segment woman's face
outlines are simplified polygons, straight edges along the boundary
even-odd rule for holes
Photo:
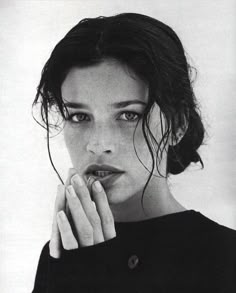
[[[89,176],[86,172],[88,167],[93,164],[102,165],[106,164],[114,167],[124,172],[113,176],[101,178],[100,181],[104,187],[110,204],[115,204],[122,203],[138,194],[142,194],[143,189],[150,173],[145,168],[152,169],[152,159],[142,132],[140,120],[135,133],[134,139],[137,155],[136,155],[133,143],[133,136],[137,122],[137,118],[143,114],[148,97],[148,88],[146,84],[139,79],[130,76],[125,68],[118,62],[114,60],[107,60],[100,64],[84,68],[73,67],[67,75],[62,85],[62,96],[69,112],[69,119],[66,120],[64,131],[64,139],[70,155],[73,166],[86,181]],[[151,114],[150,127],[158,142],[161,137],[159,107],[155,105]],[[165,174],[166,157],[165,156],[159,169]]]

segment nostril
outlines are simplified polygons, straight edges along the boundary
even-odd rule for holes
[[[86,149],[87,151],[92,153],[95,154],[105,154],[103,153],[109,154],[113,152],[114,152],[114,145],[110,145],[106,144],[108,145],[102,144],[88,143],[86,147]]]

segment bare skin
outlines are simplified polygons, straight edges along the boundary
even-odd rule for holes
[[[83,247],[94,245],[105,241],[114,238],[116,235],[113,212],[112,212],[108,202],[107,196],[104,189],[98,180],[92,182],[90,186],[87,186],[83,179],[78,174],[74,168],[70,168],[69,171],[68,178],[65,185],[58,185],[53,221],[51,237],[49,246],[50,250],[50,255],[55,258],[60,258],[62,247],[67,250],[71,250]],[[187,210],[176,201],[173,207],[173,213]],[[79,181],[83,180],[83,186],[80,186]],[[100,185],[97,190],[95,182],[96,182]],[[93,202],[91,199],[90,191],[93,195]],[[155,210],[157,206],[153,206],[152,209]],[[165,214],[160,212],[159,216]],[[78,176],[80,177],[78,182]],[[149,209],[149,211],[154,212]]]
[[[89,190],[82,178],[77,174],[75,169],[71,168],[68,177],[66,184],[58,186],[52,229],[50,244],[50,255],[55,258],[60,258],[62,246],[67,250],[75,249],[79,247],[83,247],[93,245],[114,238],[116,235],[113,216],[109,206],[106,194],[101,184],[97,181],[99,186],[96,188],[97,185],[92,182],[92,186],[93,200],[92,202]],[[83,187],[78,183],[81,181],[83,182]]]
[[[59,185],[56,199],[52,231],[50,243],[50,255],[56,258],[60,257],[62,247],[68,250],[94,245],[113,238],[116,236],[114,221],[118,222],[139,221],[168,214],[184,211],[184,207],[176,201],[169,189],[166,177],[153,176],[145,192],[144,212],[141,203],[142,191],[149,174],[137,158],[133,146],[133,132],[135,128],[137,114],[142,115],[144,106],[137,104],[128,105],[120,109],[110,106],[118,103],[130,100],[138,100],[146,103],[148,89],[146,85],[138,79],[131,78],[119,63],[106,61],[104,63],[86,68],[72,68],[62,85],[62,96],[66,98],[67,102],[86,104],[86,109],[69,109],[72,118],[65,124],[64,137],[74,168],[70,169],[65,186]],[[95,182],[88,186],[85,176],[87,166],[94,163],[114,165],[125,171],[116,184],[107,187],[102,185],[100,190],[95,188]],[[152,161],[142,133],[141,124],[139,124],[136,133],[136,144],[139,156],[146,166],[151,170]],[[158,141],[161,139],[159,107],[155,104],[150,121],[152,130]],[[163,157],[158,167],[162,174],[166,173],[167,152]],[[178,141],[169,140],[168,144],[178,143]],[[84,182],[82,186],[78,185],[80,181]],[[159,175],[156,171],[153,175]]]

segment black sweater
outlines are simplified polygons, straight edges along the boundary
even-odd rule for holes
[[[43,247],[38,266],[33,293],[86,293],[101,292],[138,293],[161,292],[165,293],[192,292],[236,293],[236,231],[225,227],[207,218],[198,212],[191,210],[142,221],[127,223],[115,223],[117,236],[110,240],[96,245],[63,252],[60,259],[54,259],[49,254],[49,242]]]

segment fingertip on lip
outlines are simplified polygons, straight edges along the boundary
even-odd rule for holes
[[[102,188],[103,186],[99,179],[97,178],[92,177],[94,176],[90,176],[87,182],[87,186],[90,192],[92,192],[92,188],[93,189],[97,187],[94,187],[94,183],[97,182],[99,182],[101,184]]]
[[[90,178],[87,179],[87,186],[92,186],[92,184],[96,181],[96,177],[95,179],[92,175],[88,177]]]

